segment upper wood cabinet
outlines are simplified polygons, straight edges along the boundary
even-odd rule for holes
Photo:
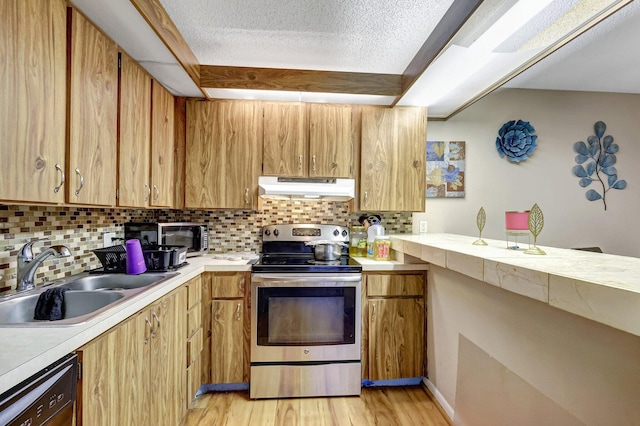
[[[65,170],[66,42],[66,0],[5,0],[0,2],[0,91],[2,98],[0,105],[0,138],[3,150],[0,160],[2,179],[0,186],[0,200],[52,203],[64,203],[63,174]]]
[[[151,78],[135,61],[125,54],[121,54],[120,78],[119,137],[118,196],[118,205],[129,207],[148,207],[151,194],[150,178],[151,116]]]
[[[257,181],[261,171],[262,153],[262,110],[261,103],[253,101],[189,101],[187,107],[187,124],[185,202],[186,208],[226,208],[251,210],[257,208]]]
[[[175,122],[174,116],[175,112],[174,97],[161,85],[153,80],[152,89],[152,114],[151,149],[152,153],[151,162],[151,185],[152,189],[151,200],[151,205],[155,207],[173,207],[174,195],[175,147],[175,132],[174,128]]]
[[[309,153],[310,157],[309,170],[309,177],[343,177],[347,178],[352,176],[353,154],[353,145],[351,133],[352,110],[350,105],[314,104],[309,104]]]
[[[363,109],[362,113],[360,191],[360,208],[364,210],[395,211],[425,211],[426,161],[426,125],[427,117],[425,108],[407,107],[385,108],[372,107]]]
[[[266,102],[264,106],[264,131],[263,174],[285,177],[352,177],[353,147],[351,132],[351,106],[345,105],[288,103]]]
[[[308,175],[308,137],[305,105],[301,103],[285,102],[280,103],[272,102],[264,102],[263,132],[263,174],[268,175],[292,177],[303,177]]]
[[[74,204],[97,205],[115,205],[116,199],[117,116],[118,112],[118,52],[117,45],[102,33],[74,9],[69,9],[70,19],[70,37],[68,49],[69,97],[69,128],[67,154],[69,159],[68,168],[67,202]]]

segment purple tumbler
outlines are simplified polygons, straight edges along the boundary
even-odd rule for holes
[[[141,246],[140,241],[136,239],[126,240],[126,274],[139,274],[144,273],[147,269],[144,258]]]

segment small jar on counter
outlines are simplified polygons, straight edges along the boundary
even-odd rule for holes
[[[374,260],[386,261],[390,260],[390,245],[391,243],[389,237],[385,236],[376,236],[374,243]]]
[[[367,253],[367,233],[364,228],[364,226],[352,226],[350,234],[350,238],[349,255],[352,257],[366,257]]]

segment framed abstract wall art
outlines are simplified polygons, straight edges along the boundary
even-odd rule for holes
[[[426,198],[465,198],[465,141],[427,141],[427,155],[426,162],[427,168],[426,175]]]

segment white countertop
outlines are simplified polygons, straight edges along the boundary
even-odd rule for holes
[[[479,246],[471,244],[478,238],[451,234],[427,234],[391,235],[392,248],[427,262],[455,271],[484,282],[592,320],[640,336],[640,259],[636,258],[583,251],[539,246],[547,255],[526,255],[523,250],[529,246],[521,237],[519,243],[521,250],[507,249],[506,240],[485,240],[488,246]]]
[[[188,258],[189,265],[180,269],[177,276],[152,287],[146,291],[104,312],[86,323],[71,326],[21,327],[13,326],[0,328],[0,340],[4,343],[0,354],[0,393],[4,392],[60,358],[80,347],[186,282],[204,272],[223,271],[251,271],[247,260],[237,261],[214,259],[209,255]]]

